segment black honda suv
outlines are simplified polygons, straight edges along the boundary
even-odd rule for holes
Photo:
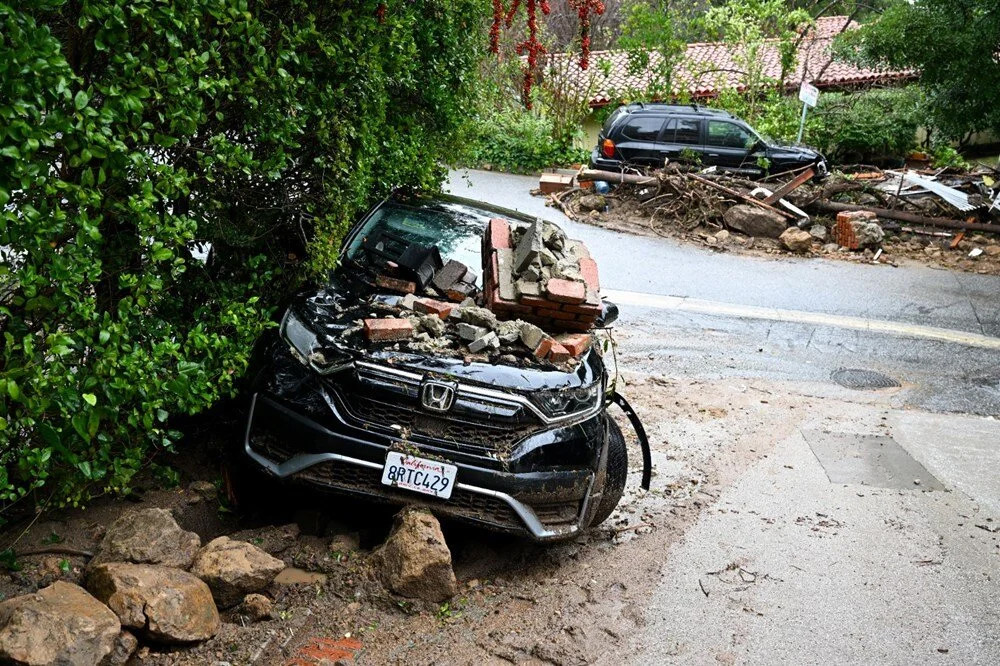
[[[431,198],[392,196],[361,218],[344,240],[339,266],[324,286],[296,297],[285,311],[280,326],[259,340],[246,380],[248,413],[238,446],[224,470],[226,490],[236,505],[270,500],[260,487],[263,480],[394,504],[419,504],[443,515],[543,541],[567,538],[609,517],[623,494],[627,470],[626,445],[619,427],[605,414],[610,396],[608,374],[596,343],[570,366],[516,360],[500,350],[487,358],[416,351],[408,344],[367,344],[348,334],[360,318],[401,298],[378,287],[365,250],[371,239],[392,235],[440,252],[443,258],[481,267],[482,235],[491,218],[504,217],[515,227],[533,221],[515,212],[459,198],[437,195]],[[617,317],[617,308],[604,301],[597,327],[607,326]]]
[[[590,161],[591,168],[616,171],[628,166],[663,167],[666,161],[693,161],[700,164],[753,177],[786,172],[809,166],[813,167],[817,177],[825,177],[828,171],[826,160],[819,152],[805,147],[780,145],[764,139],[745,122],[725,111],[692,105],[639,104],[618,107],[604,123]]]

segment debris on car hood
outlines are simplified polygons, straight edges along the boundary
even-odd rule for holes
[[[305,299],[306,318],[327,333],[333,346],[372,352],[377,350],[458,359],[465,363],[486,362],[523,367],[573,369],[593,345],[592,332],[603,313],[597,266],[583,242],[569,239],[558,226],[538,219],[532,225],[498,218],[491,219],[482,236],[482,266],[470,267],[454,259],[443,261],[437,248],[402,243],[385,232],[362,240],[371,275],[367,297],[347,300],[338,296],[339,286]]]

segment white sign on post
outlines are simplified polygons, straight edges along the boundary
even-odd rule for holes
[[[799,98],[803,103],[802,113],[800,121],[800,126],[797,138],[796,143],[801,143],[804,130],[804,127],[808,108],[817,106],[819,94],[818,87],[806,82],[802,82],[799,93]]]
[[[810,107],[814,107],[818,104],[819,90],[816,86],[806,82],[802,82],[799,93],[799,99],[805,104]]]

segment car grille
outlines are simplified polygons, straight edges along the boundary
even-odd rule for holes
[[[402,430],[413,441],[427,440],[440,447],[495,458],[510,452],[519,441],[543,427],[536,416],[516,401],[505,401],[499,398],[482,398],[461,394],[449,412],[440,414],[425,410],[419,402],[419,381],[383,378],[374,368],[362,368],[351,378],[343,378],[328,384],[350,424],[363,428],[379,430],[399,437]]]
[[[338,397],[355,425],[377,428],[398,435],[401,428],[405,429],[409,434],[430,439],[449,448],[479,453],[505,453],[510,451],[516,443],[532,432],[533,428],[461,420],[448,415],[439,416],[407,407],[392,405],[368,397],[356,395],[349,396],[342,392],[338,392]]]

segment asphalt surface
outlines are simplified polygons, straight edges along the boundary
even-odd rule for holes
[[[599,263],[603,290],[697,299],[701,307],[656,307],[634,297],[618,319],[620,367],[644,383],[622,391],[641,396],[658,466],[652,493],[666,492],[684,482],[675,461],[715,450],[717,468],[733,474],[677,543],[655,550],[617,572],[626,587],[641,567],[654,567],[660,582],[645,585],[630,648],[592,659],[598,663],[793,663],[1000,664],[1000,392],[1000,279],[909,265],[897,268],[802,258],[771,259],[717,253],[669,239],[634,236],[574,223],[529,194],[536,179],[484,172],[452,173],[451,192],[551,219],[585,242]],[[876,371],[900,386],[887,389],[850,389],[837,384],[833,374],[844,368]],[[757,407],[710,404],[721,391],[760,397]],[[693,406],[675,416],[664,415],[663,404]],[[754,417],[773,417],[771,428],[751,429]],[[752,307],[776,309],[772,316],[754,315]],[[739,450],[759,457],[751,465],[741,461]],[[852,324],[857,317],[874,322],[868,330]],[[649,381],[663,382],[653,397],[648,397]],[[823,450],[823,436],[841,443]]]

